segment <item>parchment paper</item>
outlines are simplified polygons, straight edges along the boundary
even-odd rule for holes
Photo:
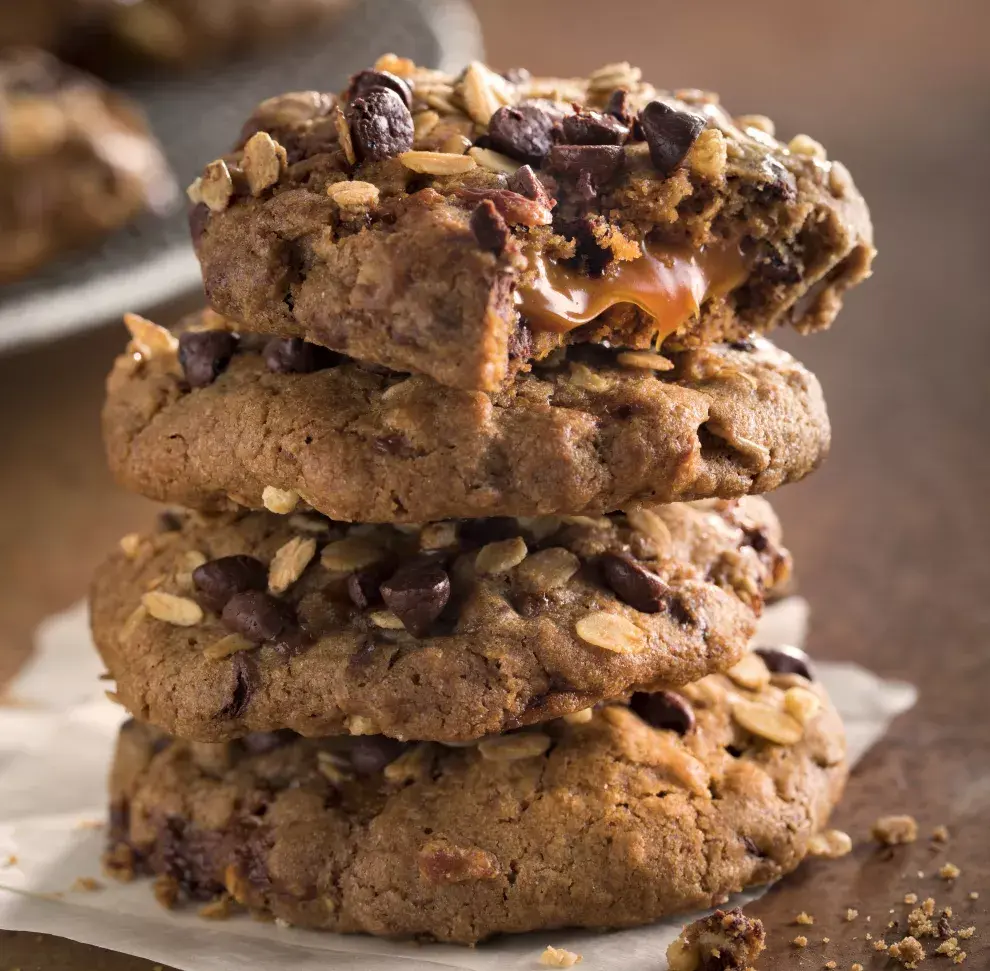
[[[121,885],[102,877],[99,860],[104,843],[105,777],[122,711],[103,696],[108,684],[97,680],[102,668],[90,641],[83,605],[46,621],[37,632],[37,655],[10,691],[8,704],[0,709],[0,928],[54,934],[150,959],[190,971],[315,971],[329,968],[368,971],[423,971],[440,966],[478,971],[533,971],[546,944],[567,948],[583,955],[582,970],[663,971],[666,946],[693,915],[639,929],[605,933],[557,931],[502,939],[474,948],[389,942],[368,938],[303,931],[237,917],[219,923],[200,919],[193,908],[168,912],[155,904],[147,881]],[[882,680],[856,665],[821,663],[816,668],[846,722],[852,759],[859,759],[886,731],[893,718],[913,706],[917,692],[908,684]],[[756,643],[803,643],[807,620],[807,604],[796,596],[767,609]],[[102,889],[85,891],[75,883],[80,876],[98,879]],[[739,906],[761,896],[765,888],[732,899]]]

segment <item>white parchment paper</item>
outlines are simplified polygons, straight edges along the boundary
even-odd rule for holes
[[[105,776],[123,711],[105,698],[100,665],[89,637],[83,605],[45,622],[37,632],[37,654],[10,691],[11,704],[0,708],[0,928],[50,933],[162,962],[187,971],[315,971],[329,968],[368,971],[426,971],[440,966],[477,971],[533,971],[547,943],[583,954],[582,970],[662,971],[664,950],[690,916],[644,928],[607,933],[557,931],[503,939],[473,948],[444,945],[421,945],[298,930],[238,917],[218,923],[198,919],[194,908],[169,912],[155,904],[148,883],[118,884],[101,876],[99,858],[104,844]],[[824,663],[816,668],[846,722],[852,759],[859,759],[884,733],[893,718],[913,706],[917,694],[911,685],[882,680],[856,665]],[[807,604],[796,596],[769,608],[756,642],[802,644],[806,630]],[[79,877],[95,877],[103,889],[86,891],[74,885]],[[766,891],[760,889],[732,900],[733,905],[749,902]]]

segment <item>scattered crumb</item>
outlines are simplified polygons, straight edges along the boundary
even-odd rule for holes
[[[871,934],[867,932],[865,935],[865,940],[870,941],[874,940],[873,939],[872,934]]]
[[[792,942],[793,945],[799,948],[803,948],[807,947],[808,943],[807,937],[803,935],[799,935],[794,938]]]
[[[910,969],[916,968],[918,963],[925,959],[925,952],[919,941],[910,935],[889,947],[888,953],[902,964],[905,968]]]
[[[277,916],[274,920],[275,925],[280,928],[286,929],[292,926],[290,922]]]
[[[864,971],[863,965],[857,962],[851,965],[850,971]]]
[[[880,939],[874,942],[873,947],[874,951],[883,952],[888,950],[888,946],[884,940]]]
[[[846,855],[852,851],[852,840],[848,834],[840,830],[828,830],[814,835],[809,843],[808,849],[809,855],[835,859]]]
[[[975,901],[979,899],[980,894],[976,891],[973,891],[968,894],[968,899]]]
[[[959,952],[960,948],[956,937],[950,937],[935,948],[935,953],[952,957]]]
[[[914,817],[907,815],[889,815],[877,819],[872,828],[872,835],[877,841],[886,846],[899,845],[914,842],[918,835],[918,825]]]
[[[71,888],[72,892],[95,892],[103,889],[103,884],[91,877],[85,877],[81,876],[76,878]]]
[[[830,943],[830,938],[828,937],[823,937],[822,940],[822,944],[826,944]]]
[[[938,873],[939,877],[945,880],[954,880],[961,874],[961,870],[955,865],[947,861],[939,870]]]
[[[4,862],[4,867],[11,867],[17,865],[18,861],[18,857],[14,854],[10,854]]]
[[[921,908],[925,916],[930,917],[934,915],[936,904],[934,898],[929,897],[924,900],[921,906]]]
[[[915,905],[918,900],[917,894],[912,892],[904,895],[903,902],[907,905]]]
[[[857,918],[859,914],[858,910],[852,908],[848,908],[845,915],[845,920],[848,922],[852,922]]]
[[[837,964],[834,960],[830,960],[825,963],[824,967],[830,971],[837,968]]]
[[[582,961],[582,955],[573,952],[566,949],[547,946],[541,955],[539,960],[540,964],[553,967],[562,968],[569,968]]]
[[[947,906],[942,909],[942,915],[949,918],[953,917],[953,910],[951,906]]]
[[[795,923],[801,925],[814,925],[814,917],[803,911],[795,917]]]
[[[172,909],[175,905],[178,899],[179,893],[179,886],[177,881],[173,878],[166,876],[159,876],[155,880],[152,887],[154,897],[159,904],[167,909]]]
[[[925,874],[923,870],[918,870],[916,875],[919,879],[923,879],[925,878]]]
[[[99,819],[87,819],[78,822],[75,827],[78,830],[98,830],[104,828],[104,821]]]
[[[969,939],[974,935],[976,930],[975,926],[969,926],[958,931],[958,937],[962,939]]]
[[[937,842],[947,842],[949,838],[949,832],[946,826],[942,825],[939,825],[934,828],[931,839]]]
[[[232,898],[227,894],[221,894],[220,896],[202,906],[198,911],[198,915],[202,918],[210,920],[225,920],[229,918],[232,912]]]

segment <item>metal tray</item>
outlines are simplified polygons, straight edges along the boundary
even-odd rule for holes
[[[221,66],[216,72],[141,80],[119,86],[142,105],[182,188],[192,181],[207,161],[227,150],[253,106],[264,98],[289,90],[341,88],[349,75],[373,62],[382,53],[393,51],[423,64],[456,73],[468,60],[481,57],[480,29],[469,5],[462,0],[362,0],[322,33],[256,57]],[[184,196],[165,218],[144,217],[105,240],[99,247],[68,255],[27,280],[0,288],[0,351],[44,341],[104,323],[128,310],[140,311],[195,290],[201,285],[199,267],[189,244]]]

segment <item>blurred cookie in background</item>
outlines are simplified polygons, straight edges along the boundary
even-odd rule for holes
[[[7,50],[0,59],[0,284],[22,278],[64,252],[90,243],[131,222],[142,212],[164,213],[177,198],[177,188],[160,148],[135,104],[90,76],[37,49]]]
[[[59,50],[72,35],[74,31],[85,26],[93,18],[97,18],[112,4],[112,0],[8,0],[0,0],[0,48],[20,46],[33,46],[51,50]]]
[[[264,48],[308,29],[317,27],[349,4],[347,0],[145,0],[97,0],[101,6],[88,21],[85,30],[75,37],[65,49],[69,59],[101,74],[118,75],[158,66],[178,69],[208,66],[211,62],[236,58],[240,54]]]

